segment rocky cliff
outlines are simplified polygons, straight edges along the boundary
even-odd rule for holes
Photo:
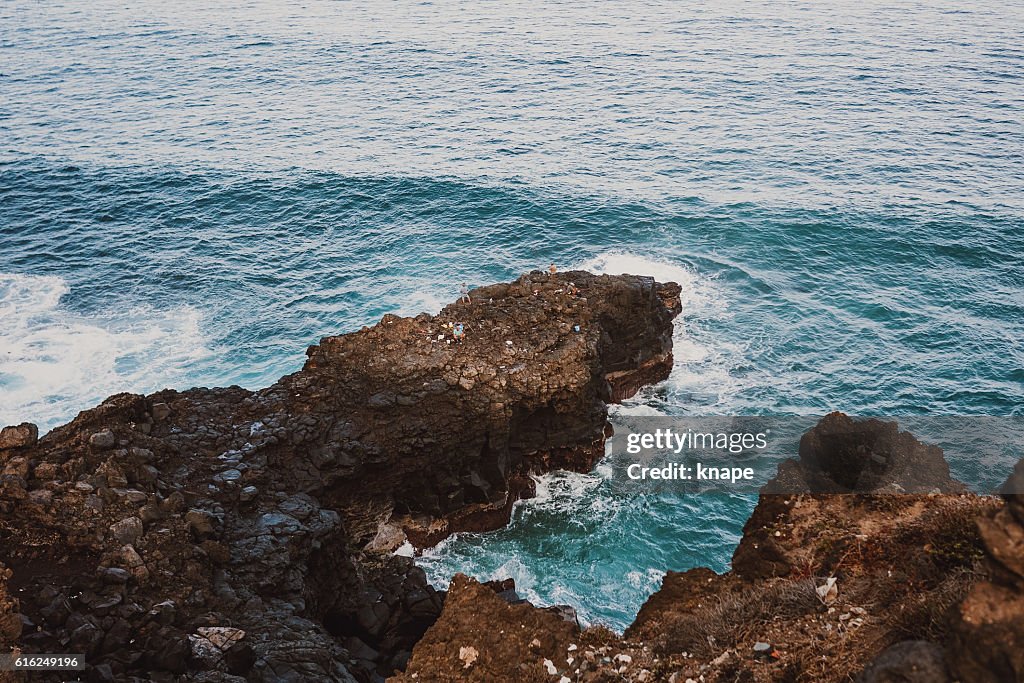
[[[398,545],[427,546],[458,530],[487,530],[506,524],[513,501],[532,492],[531,474],[555,468],[590,469],[603,452],[607,405],[667,376],[671,366],[671,321],[679,311],[679,288],[645,278],[533,273],[514,282],[483,288],[436,316],[386,317],[374,326],[312,346],[304,369],[259,392],[233,388],[118,395],[41,438],[29,423],[0,431],[0,645],[30,652],[86,652],[88,681],[380,681],[583,681],[756,682],[767,681],[1024,682],[1024,461],[1006,482],[1001,497],[975,496],[952,478],[941,452],[888,422],[829,415],[803,437],[799,449],[764,489],[725,575],[702,569],[668,573],[625,634],[580,626],[568,611],[525,604],[508,582],[486,585],[459,575],[446,594],[430,587],[411,559],[391,554]],[[37,674],[37,680],[65,680],[69,676]]]
[[[1024,460],[1005,484],[1002,498],[973,495],[951,478],[940,449],[922,443],[893,423],[878,420],[858,421],[833,413],[802,437],[798,457],[780,464],[778,476],[766,486],[735,550],[731,571],[720,575],[702,568],[667,573],[662,586],[644,605],[631,627],[621,636],[600,627],[582,629],[530,605],[510,604],[468,577],[456,577],[441,616],[417,644],[407,670],[395,681],[486,681],[730,683],[825,681],[871,683],[1020,683],[1024,675]]]
[[[539,273],[472,291],[471,301],[452,304],[435,316],[385,317],[377,325],[310,346],[304,368],[260,392],[231,388],[116,395],[39,439],[32,424],[6,428],[0,438],[0,645],[30,652],[87,652],[87,680],[318,681],[373,681],[404,667],[413,646],[438,617],[443,600],[409,559],[390,554],[399,545],[427,546],[460,529],[487,530],[506,523],[513,501],[532,492],[530,474],[554,468],[589,469],[603,453],[607,405],[669,375],[673,318],[679,311],[679,286],[631,276],[611,277],[575,272],[553,276]]]

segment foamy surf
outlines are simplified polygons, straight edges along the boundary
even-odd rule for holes
[[[402,316],[414,316],[424,312],[435,316],[448,304],[455,300],[458,295],[457,290],[446,298],[443,292],[435,291],[438,287],[433,283],[418,283],[407,295],[395,300],[395,313]]]
[[[0,424],[34,421],[44,431],[66,421],[110,395],[121,391],[146,392],[186,382],[190,366],[210,355],[200,329],[200,314],[188,306],[162,312],[143,308],[100,316],[79,315],[61,306],[61,300],[70,290],[66,282],[58,277],[0,273],[0,403]]]
[[[659,588],[663,579],[666,574],[665,570],[657,568],[648,568],[645,570],[635,570],[627,572],[625,576],[625,581],[634,588],[642,591],[653,592]]]
[[[421,564],[435,585],[445,586],[456,571],[466,572],[485,580],[514,577],[520,595],[538,604],[572,604],[583,622],[604,623],[618,629],[626,627],[649,594],[658,588],[664,573],[658,564],[659,552],[642,533],[635,538],[623,537],[621,531],[642,523],[651,527],[648,533],[677,539],[680,526],[693,526],[689,512],[678,500],[622,493],[613,485],[613,463],[605,458],[592,473],[552,472],[536,478],[536,498],[517,503],[509,527],[487,534],[458,534],[421,557]],[[569,267],[597,273],[648,275],[662,282],[673,281],[681,284],[682,313],[676,321],[674,335],[674,368],[668,382],[646,388],[623,404],[610,407],[612,420],[695,412],[726,412],[743,384],[732,372],[745,364],[744,349],[719,331],[730,314],[729,293],[725,286],[687,263],[610,250]],[[685,551],[701,556],[708,550],[697,540]],[[667,564],[679,562],[678,551],[661,559]],[[559,537],[559,547],[553,547],[541,539]],[[636,565],[631,556],[646,558]]]

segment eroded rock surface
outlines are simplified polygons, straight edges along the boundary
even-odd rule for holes
[[[474,291],[471,303],[449,306],[436,317],[384,318],[377,326],[311,346],[304,369],[259,392],[228,388],[115,396],[39,440],[30,424],[4,431],[0,453],[0,643],[33,652],[88,652],[90,681],[374,681],[391,674],[399,681],[703,681],[1023,681],[1024,666],[1024,460],[1007,482],[1001,498],[975,496],[951,478],[941,452],[884,421],[857,422],[832,414],[805,436],[796,455],[763,490],[727,573],[671,570],[623,636],[600,627],[581,629],[569,613],[519,601],[512,585],[456,577],[447,598],[430,586],[412,560],[390,554],[399,545],[427,546],[461,529],[488,530],[506,523],[512,502],[532,492],[530,473],[556,468],[589,469],[604,450],[606,405],[668,375],[671,364],[671,319],[679,310],[679,288],[642,278],[537,274]],[[456,343],[449,325],[462,322],[467,338]]]
[[[589,469],[603,452],[607,403],[633,394],[642,384],[666,378],[670,369],[672,319],[679,311],[679,287],[635,276],[598,276],[577,272],[551,276],[539,273],[473,291],[471,303],[453,304],[436,316],[386,317],[377,325],[310,346],[303,369],[260,391],[231,388],[116,395],[37,441],[34,429],[22,426],[3,432],[0,464],[0,591],[1,644],[36,652],[87,652],[90,680],[371,681],[404,667],[414,644],[440,614],[442,599],[410,559],[389,554],[400,544],[428,545],[460,529],[491,529],[506,523],[513,500],[531,493],[529,474],[553,468]],[[462,323],[466,339],[454,341],[451,325]]]
[[[558,679],[563,673],[572,673],[566,661],[578,647],[569,650],[579,639],[580,629],[552,611],[533,607],[528,604],[510,604],[489,588],[459,573],[452,581],[442,618],[431,627],[426,638],[420,642],[406,672],[392,680],[403,683],[418,681],[476,681],[483,683],[498,681],[517,681],[543,683]]]

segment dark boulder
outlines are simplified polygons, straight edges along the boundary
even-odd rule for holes
[[[905,641],[891,646],[878,655],[857,679],[857,683],[945,683],[951,680],[946,667],[942,648],[935,644],[924,641]]]
[[[799,459],[795,465],[781,466],[778,476],[763,489],[764,493],[852,493],[889,492],[898,493],[961,492],[967,489],[950,477],[950,471],[940,448],[920,442],[909,433],[900,431],[896,422],[873,419],[858,419],[836,412],[824,417],[800,438]]]

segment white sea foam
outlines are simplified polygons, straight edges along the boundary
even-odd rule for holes
[[[505,578],[514,578],[517,591],[531,600],[536,600],[538,596],[535,590],[538,582],[535,574],[523,561],[521,557],[511,557],[485,577],[485,580],[501,580]]]
[[[61,298],[70,291],[66,282],[59,277],[0,274],[0,425],[32,420],[45,430],[72,418],[78,411],[89,408],[111,394],[123,391],[145,392],[185,382],[191,365],[210,355],[200,329],[200,314],[190,306],[163,311],[139,308],[114,312],[101,316],[78,315],[61,306]]]
[[[648,592],[652,592],[659,587],[666,573],[665,570],[657,568],[648,568],[644,571],[638,570],[633,570],[626,573],[625,578],[626,583],[635,588],[641,590]]]
[[[609,410],[612,415],[633,416],[642,416],[646,417],[657,416],[666,416],[665,412],[656,407],[639,402],[629,402],[624,404],[618,404],[609,406]],[[606,453],[611,452],[606,449]]]
[[[447,298],[437,292],[433,291],[425,286],[417,288],[409,295],[396,302],[395,312],[402,316],[414,316],[424,312],[431,314],[437,314],[446,305],[458,297],[457,291]]]
[[[517,506],[521,507],[524,515],[535,509],[558,510],[571,510],[582,500],[588,500],[596,488],[600,486],[603,478],[599,473],[581,473],[558,470],[534,477],[536,492],[534,497],[517,502]]]
[[[621,251],[607,251],[573,266],[573,268],[600,274],[628,274],[654,277],[658,282],[676,282],[682,287],[681,300],[684,311],[701,310],[714,301],[714,292],[709,278],[700,275],[687,264],[674,262]]]

